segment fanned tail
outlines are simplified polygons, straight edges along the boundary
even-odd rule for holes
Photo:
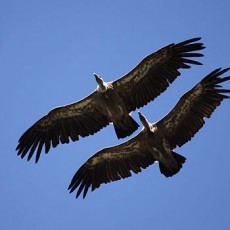
[[[173,156],[176,162],[178,167],[176,168],[174,168],[174,167],[170,169],[166,167],[161,163],[159,161],[159,165],[160,171],[165,177],[170,177],[174,175],[179,172],[186,160],[187,159],[183,156],[173,151],[172,150]]]
[[[127,137],[128,136],[129,136],[138,129],[139,125],[131,116],[129,116],[122,119],[120,123],[114,123],[114,127],[116,134],[118,138],[118,139]]]

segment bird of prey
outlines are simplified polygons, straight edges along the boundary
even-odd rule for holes
[[[113,123],[116,134],[118,138],[123,138],[132,134],[139,126],[137,122],[129,115],[132,111],[145,105],[166,90],[171,83],[180,75],[179,69],[183,69],[190,68],[190,64],[201,65],[201,63],[190,58],[204,56],[196,51],[206,48],[199,42],[200,38],[193,38],[177,44],[171,44],[153,53],[146,57],[131,71],[119,79],[112,82],[104,82],[100,76],[94,74],[98,85],[95,91],[80,101],[64,106],[55,108],[30,127],[20,138],[16,149],[19,155],[23,158],[27,155],[27,160],[30,160],[32,156],[36,153],[35,162],[39,160],[43,145],[45,148],[45,153],[49,152],[51,146],[55,148],[60,143],[69,143],[70,140],[75,141],[79,140],[79,136],[84,137],[94,134],[110,123]]]
[[[162,119],[155,123],[149,123],[145,117],[139,112],[140,119],[144,127],[138,135],[128,141],[116,146],[102,149],[86,161],[75,174],[68,188],[72,192],[78,188],[76,198],[83,192],[83,199],[91,186],[92,191],[100,187],[101,184],[119,180],[131,176],[131,172],[138,173],[155,162],[159,162],[159,168],[161,173],[166,177],[170,177],[179,172],[186,158],[173,151],[177,146],[180,147],[190,140],[202,127],[205,123],[204,118],[209,118],[213,112],[221,103],[225,99],[230,97],[224,94],[230,93],[229,89],[223,89],[220,83],[230,80],[230,76],[224,77],[219,77],[230,69],[230,68],[221,70],[220,67],[209,74],[189,91],[182,96],[174,108]]]

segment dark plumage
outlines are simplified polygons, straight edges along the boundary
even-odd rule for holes
[[[23,158],[27,155],[27,160],[30,160],[35,152],[36,156],[36,163],[39,159],[43,146],[45,146],[45,153],[49,152],[51,146],[55,147],[60,143],[69,143],[70,140],[75,141],[79,140],[79,136],[84,137],[94,134],[111,122],[113,122],[116,134],[118,138],[123,138],[132,134],[139,126],[130,115],[130,112],[145,105],[166,90],[171,83],[180,75],[179,69],[183,69],[190,68],[190,65],[201,65],[202,64],[189,58],[204,56],[202,54],[195,52],[204,49],[203,44],[198,42],[201,38],[194,38],[177,44],[171,44],[146,57],[131,71],[116,81],[106,83],[99,76],[95,75],[98,86],[94,92],[85,98],[75,103],[68,105],[56,108],[52,110],[33,125],[20,137],[18,145],[16,149],[19,155]]]
[[[223,89],[220,83],[230,80],[230,76],[226,77],[219,77],[230,69],[227,69],[216,69],[208,75],[189,91],[181,97],[179,101],[173,109],[162,119],[155,123],[149,123],[145,117],[139,112],[140,119],[144,127],[142,131],[135,137],[124,143],[116,146],[103,149],[98,152],[86,161],[80,168],[73,177],[68,189],[72,192],[78,189],[77,193],[77,197],[82,193],[84,198],[91,186],[92,191],[100,187],[101,184],[119,180],[131,176],[131,171],[138,173],[158,160],[160,171],[165,177],[170,177],[179,172],[186,158],[173,151],[173,149],[186,143],[200,130],[205,123],[204,118],[209,118],[213,112],[221,103],[225,99],[230,98],[226,93],[230,93],[229,89]]]

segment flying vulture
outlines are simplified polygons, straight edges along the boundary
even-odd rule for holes
[[[39,120],[33,125],[20,137],[18,145],[16,149],[19,155],[23,158],[28,154],[27,160],[30,160],[36,151],[36,163],[39,159],[43,146],[45,146],[45,153],[49,152],[51,146],[55,148],[60,143],[69,143],[70,140],[75,141],[79,140],[79,136],[84,137],[95,133],[112,122],[114,126],[115,131],[118,138],[123,138],[132,134],[139,126],[136,122],[130,115],[132,111],[145,105],[166,90],[171,83],[180,75],[179,68],[183,69],[190,68],[190,64],[201,65],[201,63],[190,59],[191,58],[204,56],[196,52],[205,48],[202,43],[197,42],[201,38],[193,38],[177,44],[171,44],[146,57],[131,71],[119,79],[112,82],[104,82],[102,78],[95,74],[96,81],[98,85],[95,91],[85,98],[72,104],[55,108]]]
[[[159,162],[159,168],[161,173],[166,177],[170,177],[179,172],[186,158],[173,151],[177,146],[180,147],[190,140],[202,127],[205,123],[204,118],[209,118],[213,112],[221,103],[223,99],[230,97],[223,93],[230,93],[230,90],[221,88],[220,83],[230,80],[230,76],[221,78],[220,76],[229,70],[230,68],[221,70],[220,67],[209,74],[189,91],[181,97],[179,101],[170,113],[169,113],[162,119],[155,123],[149,123],[143,114],[139,113],[140,119],[144,127],[138,135],[128,141],[116,146],[103,149],[98,152],[86,161],[80,168],[73,177],[68,189],[72,192],[78,188],[76,198],[83,192],[83,199],[91,186],[92,191],[100,187],[101,184],[119,180],[123,178],[131,177],[131,171],[138,173],[155,162]]]

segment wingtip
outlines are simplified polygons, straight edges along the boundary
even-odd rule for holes
[[[191,42],[196,42],[201,40],[203,38],[199,37],[195,37],[191,39]]]
[[[222,67],[218,68],[212,72],[215,74],[219,74],[217,75],[219,76],[225,73],[230,70],[230,68],[229,67],[225,68],[220,68]]]
[[[67,190],[69,190],[69,193],[72,193],[73,192],[72,187],[72,182],[71,182],[68,187]]]
[[[19,144],[18,144],[15,150],[16,151],[20,150],[19,149]]]
[[[207,47],[203,45],[203,43],[201,43],[201,49],[205,49]],[[203,54],[203,56],[204,56],[204,55]]]
[[[191,44],[191,42],[195,42],[201,40],[201,37],[192,37],[194,38],[187,39],[184,41],[189,41]]]
[[[191,43],[196,42],[202,39],[200,38],[202,37],[196,37],[188,39],[187,39],[181,43]],[[201,44],[203,44],[202,42]]]
[[[84,192],[83,197],[84,200],[86,196],[86,195]]]
[[[223,70],[227,70],[225,72],[229,71],[230,69],[230,67],[228,67]]]

